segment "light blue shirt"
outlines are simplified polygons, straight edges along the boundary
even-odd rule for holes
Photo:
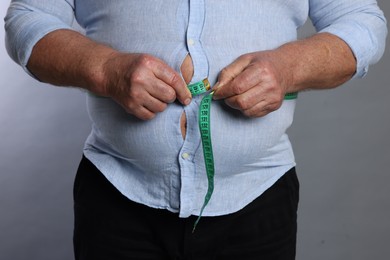
[[[192,56],[194,67],[193,83],[207,77],[212,85],[217,81],[218,72],[241,55],[250,52],[273,49],[283,44],[297,39],[297,29],[310,17],[317,31],[335,34],[344,40],[351,48],[356,57],[357,67],[356,78],[366,75],[369,65],[378,61],[383,53],[387,31],[385,18],[374,0],[228,0],[221,1],[213,0],[112,0],[14,0],[5,19],[7,48],[13,59],[25,68],[34,44],[45,35],[54,30],[65,28],[70,29],[74,18],[85,30],[86,35],[92,39],[109,45],[118,50],[125,52],[149,53],[161,59],[178,71],[187,53]],[[111,99],[88,94],[87,104],[92,124],[92,131],[86,142],[84,153],[119,191],[132,200],[152,207],[177,212],[181,218],[199,214],[207,189],[207,181],[198,125],[198,110],[201,97],[195,97],[190,105],[184,107],[178,103],[170,104],[166,110],[149,121],[142,121],[127,113]],[[221,101],[212,101],[211,126],[215,165],[215,185],[214,194],[204,212],[204,216],[223,215],[238,211],[259,196],[295,165],[294,155],[286,131],[292,123],[296,100],[285,100],[280,109],[262,118],[247,118],[239,112],[228,107]],[[184,110],[187,117],[187,132],[184,141],[180,129],[180,118]]]

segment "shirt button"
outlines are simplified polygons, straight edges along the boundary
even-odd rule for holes
[[[191,156],[189,154],[185,152],[186,153],[184,153],[181,155],[183,159],[187,159]]]
[[[195,43],[196,42],[192,39],[188,39],[188,45],[193,46]]]

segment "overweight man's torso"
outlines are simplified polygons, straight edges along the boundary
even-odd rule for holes
[[[85,29],[88,37],[124,52],[139,53],[147,53],[156,56],[181,73],[187,83],[199,81],[207,77],[213,86],[221,70],[241,55],[250,52],[271,49],[296,38],[296,28],[302,24],[306,18],[304,10],[307,4],[301,3],[291,9],[292,1],[287,4],[282,1],[245,1],[247,7],[240,1],[168,1],[145,1],[127,0],[111,1],[95,0],[79,1],[75,0],[76,19]],[[197,210],[180,208],[184,203],[202,205],[202,194],[195,198],[191,203],[183,201],[182,194],[194,192],[204,194],[207,184],[198,125],[198,113],[201,96],[195,97],[190,105],[184,107],[178,102],[169,104],[167,109],[150,121],[142,121],[127,113],[112,100],[90,94],[88,98],[88,110],[93,123],[93,130],[87,141],[85,152],[87,156],[110,180],[122,175],[115,185],[120,189],[124,178],[133,183],[153,183],[156,194],[148,192],[156,206],[181,211],[183,216]],[[237,184],[241,192],[247,192],[248,200],[252,200],[295,164],[290,142],[285,132],[292,122],[296,100],[285,100],[280,109],[264,117],[258,118],[247,118],[238,111],[229,107],[222,101],[213,101],[211,109],[211,128],[216,172],[214,177],[225,181],[217,181],[215,195],[222,187],[245,179],[258,187],[243,188],[248,184]],[[132,191],[128,197],[143,204],[143,198]],[[108,172],[107,161],[117,170],[115,174]],[[171,201],[171,205],[161,206],[161,200]],[[213,209],[213,198],[208,206]]]

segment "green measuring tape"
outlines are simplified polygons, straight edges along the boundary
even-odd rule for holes
[[[207,192],[205,196],[203,204],[198,217],[194,224],[192,232],[194,232],[197,225],[201,218],[203,212],[208,203],[211,198],[214,188],[214,177],[215,171],[211,137],[210,117],[211,105],[212,97],[214,92],[213,91],[206,95],[205,95],[201,101],[199,111],[199,128],[201,136],[205,165],[208,182],[208,187]],[[211,89],[210,83],[207,78],[203,80],[189,85],[188,84],[188,88],[193,96],[199,95],[205,93]],[[293,93],[287,93],[283,99],[288,100],[296,99],[299,93],[295,92]]]

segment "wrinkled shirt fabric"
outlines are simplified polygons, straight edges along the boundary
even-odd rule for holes
[[[34,45],[46,34],[59,29],[73,29],[72,24],[76,21],[85,31],[86,36],[123,52],[136,53],[146,53],[156,56],[178,71],[186,55],[191,55],[194,67],[193,83],[207,77],[213,86],[221,70],[243,54],[257,51],[274,49],[283,44],[297,39],[297,30],[309,17],[318,32],[327,32],[337,35],[349,45],[356,57],[357,67],[355,77],[362,77],[367,73],[369,65],[377,62],[383,53],[386,34],[386,21],[375,0],[223,0],[168,0],[113,0],[13,0],[5,18],[7,49],[13,59],[25,68]],[[182,217],[199,214],[207,189],[207,180],[198,124],[198,113],[201,96],[195,97],[190,105],[184,107],[177,102],[170,104],[164,112],[158,114],[152,121],[142,121],[127,113],[113,100],[88,93],[87,106],[92,123],[92,130],[85,144],[84,154],[120,192],[131,200],[154,208],[165,209],[177,213]],[[286,132],[292,123],[297,100],[285,100],[280,109],[260,118],[248,118],[220,101],[213,101],[211,109],[211,129],[215,163],[215,189],[212,197],[204,212],[204,216],[224,215],[238,211],[263,193],[291,168],[295,166],[294,154]],[[187,131],[184,140],[180,128],[180,117],[184,111],[187,117]]]

